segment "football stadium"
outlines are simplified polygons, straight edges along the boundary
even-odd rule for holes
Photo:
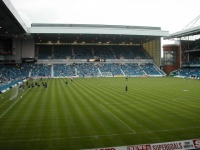
[[[193,27],[200,17],[195,18],[184,30],[171,34],[160,27],[120,25],[82,24],[33,23],[27,27],[9,0],[0,0],[0,105],[0,150],[22,150],[26,149],[31,150],[83,149],[110,150],[153,150],[200,149],[200,30],[200,26]],[[161,44],[161,38],[175,40],[174,44]],[[163,47],[163,58],[160,56]]]

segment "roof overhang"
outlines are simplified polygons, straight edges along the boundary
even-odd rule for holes
[[[13,6],[11,2],[9,1],[11,0],[2,0],[2,2],[1,2],[3,10],[1,10],[3,14],[4,13],[6,14],[3,16],[5,21],[8,21],[6,22],[10,21],[9,25],[8,23],[5,25],[12,27],[10,28],[14,28],[10,31],[12,32],[16,32],[18,34],[22,33],[26,33],[27,32],[27,28],[25,24],[14,7]]]
[[[164,39],[168,39],[179,38],[188,36],[199,35],[200,33],[200,26],[198,26],[193,28],[192,28],[181,31],[179,31],[169,35],[170,36],[164,37]]]
[[[32,24],[32,25],[29,29],[28,27],[28,32],[31,34],[99,34],[118,35],[130,35],[149,36],[153,36],[164,37],[169,36],[169,33],[170,32],[161,30],[161,28],[157,27],[152,27],[134,26],[130,26],[110,25],[101,25],[73,24]]]

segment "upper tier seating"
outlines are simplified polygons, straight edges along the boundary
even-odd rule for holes
[[[91,59],[95,58],[108,59],[149,59],[149,57],[142,46],[127,46],[117,45],[119,46],[113,45],[108,46],[106,45],[94,45],[90,46],[86,45],[72,45],[74,46],[68,45],[59,45],[53,46],[47,45],[43,45],[38,47],[38,51],[36,53],[36,57],[37,55],[38,59]]]
[[[66,46],[60,45],[59,46],[55,46],[54,49],[53,55],[54,57],[52,58],[57,59],[72,59],[73,58],[72,51],[72,46],[69,46],[67,45],[68,46],[64,45]]]
[[[134,59],[134,57],[130,50],[130,48],[126,46],[112,46],[112,50],[113,50],[117,59]]]
[[[184,62],[183,61],[182,66],[186,67],[190,67],[190,66],[194,67],[198,67],[196,66],[200,67],[200,62],[199,58],[194,58],[194,59],[188,62]]]
[[[38,59],[52,59],[53,58],[52,53],[52,47],[48,45],[49,46],[45,45],[41,45],[43,46],[40,46],[37,53]]]
[[[74,54],[74,59],[83,59],[94,58],[91,47],[89,46],[73,46]]]
[[[130,50],[131,52],[134,57],[134,59],[149,59],[148,55],[147,54],[142,46],[135,46],[131,47],[130,45]]]
[[[94,57],[98,58],[107,59],[116,59],[116,55],[115,57],[114,53],[110,47],[106,46],[102,46],[104,45],[100,46],[92,46],[93,48],[94,53]]]

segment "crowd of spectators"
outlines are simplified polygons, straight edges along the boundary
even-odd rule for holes
[[[48,64],[50,65],[44,64],[28,63],[13,65],[0,65],[0,82],[1,84],[13,82],[28,77],[60,77],[67,76],[88,77],[113,76],[111,77],[120,76],[141,76],[147,74],[152,75],[152,71],[148,71],[141,67],[137,64],[106,63],[98,63],[94,62],[92,63],[88,63],[54,64]],[[107,59],[149,59],[148,55],[145,52],[142,46],[123,46],[109,45],[111,46],[103,45],[59,45],[54,46],[50,45],[41,45],[36,47],[36,59],[93,59],[97,58],[106,60]]]

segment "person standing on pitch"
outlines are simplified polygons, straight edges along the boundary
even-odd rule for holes
[[[128,90],[128,86],[126,84],[125,91],[126,93]]]

